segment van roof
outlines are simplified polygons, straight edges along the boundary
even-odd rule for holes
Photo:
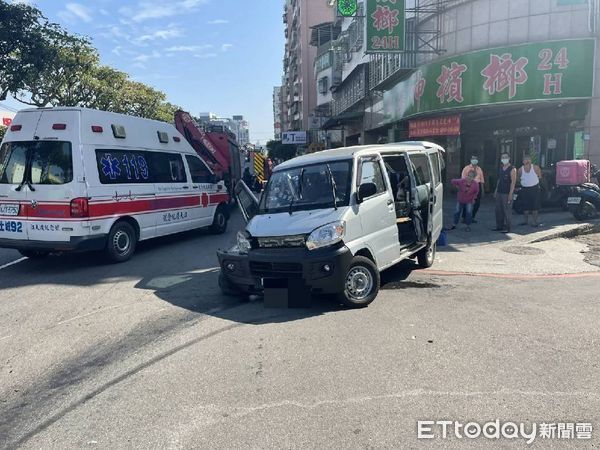
[[[404,142],[385,144],[356,146],[325,150],[300,156],[287,161],[277,166],[274,171],[288,169],[294,167],[316,164],[328,161],[345,160],[364,155],[376,153],[391,153],[400,152],[421,151],[427,149],[433,149],[444,152],[442,147],[436,144],[424,141],[406,141]]]

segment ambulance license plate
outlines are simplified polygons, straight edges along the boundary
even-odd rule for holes
[[[568,197],[567,202],[567,204],[571,204],[576,205],[580,204],[582,199],[581,197]]]
[[[0,216],[18,216],[19,212],[20,206],[19,204],[0,204]]]

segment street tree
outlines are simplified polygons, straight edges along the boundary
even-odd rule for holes
[[[0,100],[4,100],[9,92],[17,92],[24,88],[23,81],[28,73],[41,70],[47,58],[52,54],[53,50],[48,44],[48,36],[60,31],[60,26],[48,22],[39,9],[23,3],[10,3],[0,0]]]
[[[98,54],[87,39],[83,37],[72,35],[62,30],[58,30],[46,36],[49,50],[41,68],[36,68],[27,71],[22,82],[22,88],[16,92],[15,98],[25,104],[41,107],[46,106],[76,106],[85,104],[94,95],[86,88],[91,85],[90,81],[94,76],[94,71],[99,62]]]

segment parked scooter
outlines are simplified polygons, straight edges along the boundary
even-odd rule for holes
[[[577,220],[582,221],[588,220],[595,217],[600,216],[600,187],[593,183],[587,183],[576,187],[575,186],[573,196],[569,197],[568,200],[569,209]]]
[[[569,210],[577,220],[582,221],[590,219],[600,215],[600,188],[597,184],[590,182],[594,177],[598,181],[598,171],[596,167],[591,165],[589,161],[585,160],[578,160],[576,161],[563,161],[557,164],[557,181],[560,177],[560,183],[570,187],[570,193],[567,199],[567,203]]]

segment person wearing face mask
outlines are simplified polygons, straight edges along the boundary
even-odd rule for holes
[[[512,217],[512,203],[517,177],[517,171],[510,161],[510,157],[508,153],[501,154],[501,166],[498,173],[498,180],[494,195],[496,202],[495,215],[496,213],[496,227],[493,231],[499,231],[507,233],[511,233]]]
[[[473,207],[472,220],[473,223],[478,223],[475,219],[478,211],[480,207],[481,199],[483,195],[484,191],[484,186],[485,180],[483,171],[479,164],[479,157],[476,155],[472,155],[471,158],[470,164],[465,167],[462,171],[461,178],[466,179],[469,173],[472,171],[476,172],[475,181],[479,187],[479,191]],[[466,219],[466,213],[463,213],[463,219]]]
[[[538,214],[541,202],[541,193],[540,182],[542,175],[540,167],[532,163],[531,155],[524,155],[523,160],[523,166],[518,170],[518,175],[522,189],[519,195],[523,205],[524,215],[524,222],[520,225],[529,225],[529,216],[532,216],[531,227],[539,227],[538,218]]]

